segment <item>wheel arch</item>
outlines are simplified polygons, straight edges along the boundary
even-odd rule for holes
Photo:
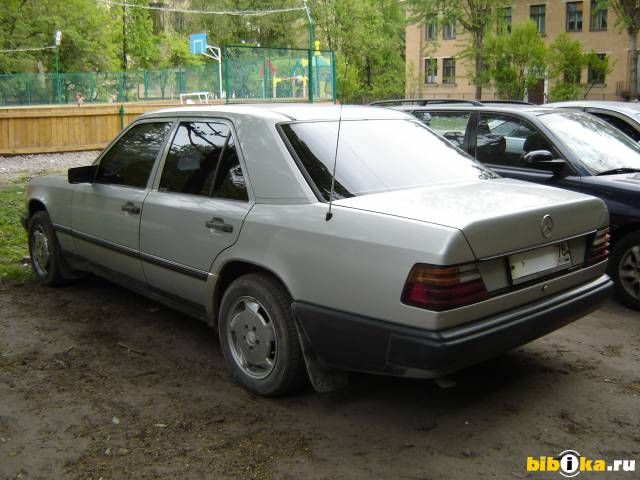
[[[640,221],[638,222],[634,222],[625,224],[615,229],[612,233],[612,246],[614,249],[618,242],[627,235],[636,232],[640,231]]]
[[[213,286],[213,290],[210,296],[210,301],[208,315],[209,322],[213,327],[217,329],[218,323],[218,312],[221,300],[226,290],[233,281],[244,275],[252,273],[262,273],[270,276],[280,283],[292,299],[291,291],[283,280],[281,276],[268,267],[247,260],[233,259],[223,264],[215,277],[216,279]]]
[[[33,198],[28,201],[28,218],[30,218],[36,213],[40,211],[43,211],[48,213],[48,211],[45,205],[41,200],[36,198]]]

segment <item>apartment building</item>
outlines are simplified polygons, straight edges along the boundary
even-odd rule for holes
[[[612,71],[603,78],[594,78],[594,73],[585,68],[582,73],[581,82],[584,86],[584,94],[588,99],[609,100],[622,99],[628,91],[629,56],[627,34],[617,28],[615,12],[611,9],[599,10],[595,8],[596,0],[571,1],[567,0],[514,0],[499,12],[507,29],[512,24],[532,19],[546,43],[551,43],[561,32],[567,32],[571,38],[579,40],[585,50],[608,56]],[[469,70],[474,67],[458,57],[462,50],[468,45],[468,33],[464,32],[459,23],[454,22],[436,27],[428,21],[426,25],[409,25],[406,29],[406,93],[408,97],[435,98],[474,98],[475,90],[469,79]],[[529,92],[530,100],[541,104],[549,90],[549,80],[541,79],[537,88]],[[483,88],[483,99],[496,99],[493,88]]]

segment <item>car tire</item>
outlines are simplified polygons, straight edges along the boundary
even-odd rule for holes
[[[615,296],[622,303],[631,308],[640,310],[640,232],[633,232],[622,237],[615,245],[612,252],[609,263],[609,272],[615,283]]]
[[[48,214],[44,211],[38,211],[29,219],[28,226],[28,240],[29,252],[33,271],[37,279],[42,285],[53,286],[60,286],[67,282],[63,274],[63,261],[60,248]]]
[[[225,292],[221,302],[218,328],[221,347],[227,366],[235,380],[250,392],[263,396],[276,396],[291,393],[302,387],[307,378],[305,365],[291,306],[291,297],[281,283],[270,275],[259,273],[252,273],[240,277],[231,283]]]

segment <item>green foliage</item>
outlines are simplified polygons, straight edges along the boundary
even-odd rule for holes
[[[581,86],[579,84],[564,82],[558,82],[551,87],[549,91],[549,101],[554,102],[575,100],[580,97],[582,90]]]
[[[544,76],[546,51],[544,43],[533,22],[527,22],[513,25],[511,33],[505,34],[492,35],[485,40],[484,53],[486,68],[485,79],[493,83],[500,98],[505,99],[523,100],[526,91],[534,86]]]
[[[565,33],[561,33],[549,46],[547,52],[547,62],[549,66],[548,70],[550,79],[555,81],[549,92],[551,101],[564,101],[577,99],[580,95],[581,91],[581,75],[582,69],[587,63],[587,57],[583,52],[581,43],[576,40],[572,40],[569,35]]]
[[[60,49],[60,67],[62,71],[85,70],[111,70],[115,65],[115,48],[112,42],[113,29],[107,9],[85,0],[50,0],[46,1],[28,0],[7,0],[0,11],[0,49],[35,48],[52,45],[55,31],[60,29],[63,33]],[[0,53],[0,73],[15,72],[55,71],[54,50],[49,49],[36,52],[10,53]]]
[[[27,249],[27,241],[26,234],[20,223],[20,215],[24,209],[24,196],[25,192],[24,185],[20,185],[4,186],[0,186],[0,279],[9,278],[23,280],[31,277],[31,271],[21,265],[21,261],[24,256],[28,254]]]
[[[163,52],[162,59],[160,63],[162,68],[172,68],[184,66],[189,66],[202,65],[205,63],[203,55],[192,55],[190,52],[189,47],[183,36],[171,33],[162,36],[161,49]]]
[[[404,43],[405,13],[401,4],[394,0],[310,0],[310,5],[316,26],[316,38],[320,40],[321,48],[334,49],[336,56],[338,98],[344,102],[365,102],[375,99],[397,97],[403,96],[405,84]]]
[[[586,54],[586,64],[594,77],[599,78],[597,77],[604,78],[613,71],[613,65],[611,64],[609,55],[601,55],[594,51],[592,51]]]
[[[116,27],[113,42],[120,47],[119,52],[122,70],[146,68],[156,65],[160,59],[159,39],[153,32],[153,27],[150,10],[121,6],[115,6],[111,8],[112,24]],[[149,5],[146,0],[128,0],[127,3],[134,5]]]

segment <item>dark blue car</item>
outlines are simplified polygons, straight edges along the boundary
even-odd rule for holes
[[[604,200],[610,213],[612,245],[608,272],[615,282],[617,298],[630,307],[640,310],[640,146],[629,137],[603,120],[584,112],[527,105],[513,105],[470,102],[466,103],[436,103],[424,106],[413,104],[398,105],[393,107],[411,113],[465,151],[503,176],[564,188],[594,195]]]

